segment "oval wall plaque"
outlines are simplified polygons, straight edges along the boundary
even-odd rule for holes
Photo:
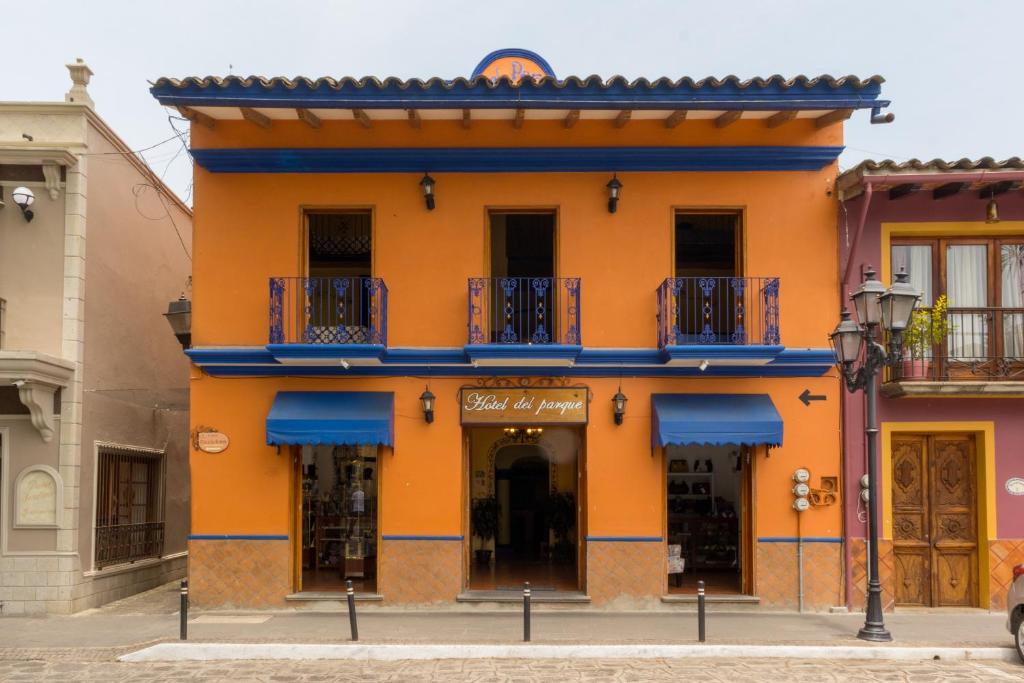
[[[214,431],[206,431],[197,433],[197,445],[198,449],[204,452],[214,454],[223,452],[229,445],[229,439],[226,434]]]
[[[1020,496],[1024,496],[1024,478],[1015,477],[1007,480],[1005,484],[1005,488],[1010,495]]]

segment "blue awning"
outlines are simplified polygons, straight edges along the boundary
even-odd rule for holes
[[[266,420],[267,443],[271,445],[295,444],[365,445],[393,445],[393,392],[278,392]]]
[[[654,446],[681,445],[758,445],[781,446],[783,438],[783,422],[770,397],[763,394],[652,394],[652,442]]]

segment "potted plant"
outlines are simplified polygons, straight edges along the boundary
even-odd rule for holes
[[[575,525],[576,513],[576,504],[574,495],[570,492],[555,492],[548,496],[545,513],[549,527],[555,535],[554,557],[557,561],[571,563],[574,559],[574,545],[569,535]]]
[[[500,506],[494,496],[475,499],[471,507],[471,525],[473,536],[481,539],[481,545],[485,545],[496,536]],[[481,564],[486,564],[490,562],[492,552],[490,548],[481,547],[475,550],[476,561]]]
[[[923,307],[915,309],[903,338],[905,353],[902,363],[901,379],[915,380],[929,377],[931,364],[930,351],[933,347],[940,346],[949,334],[951,330],[948,320],[948,297],[944,294],[938,297],[931,308]]]

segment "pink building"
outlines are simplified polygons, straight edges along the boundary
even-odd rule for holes
[[[839,177],[840,282],[844,295],[856,288],[870,265],[886,285],[901,267],[922,295],[899,362],[885,371],[879,408],[880,444],[880,575],[885,609],[904,606],[969,606],[1003,609],[1013,566],[1024,561],[1024,329],[1024,164],[1016,157],[1001,163],[988,158],[973,162],[866,161]],[[864,605],[866,523],[859,482],[866,469],[863,394],[844,394],[844,463],[846,508],[847,602],[855,609]]]

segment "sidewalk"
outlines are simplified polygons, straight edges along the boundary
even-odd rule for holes
[[[80,648],[100,648],[123,652],[144,644],[178,639],[179,618],[177,585],[171,584],[76,616],[0,617],[0,658],[5,650]],[[360,643],[421,644],[514,644],[522,641],[522,614],[517,611],[385,611],[357,606]],[[534,606],[532,622],[532,642],[538,644],[692,644],[697,642],[697,615],[692,612],[623,613],[549,610]],[[734,613],[712,612],[707,615],[707,643],[727,645],[799,645],[873,647],[854,638],[863,621],[863,614],[800,614],[744,611]],[[190,614],[189,641],[231,643],[337,643],[349,641],[348,612],[261,611],[257,612],[210,612]],[[886,614],[886,623],[894,637],[894,646],[1010,647],[1013,639],[1004,627],[1005,615],[976,611],[945,611]]]

